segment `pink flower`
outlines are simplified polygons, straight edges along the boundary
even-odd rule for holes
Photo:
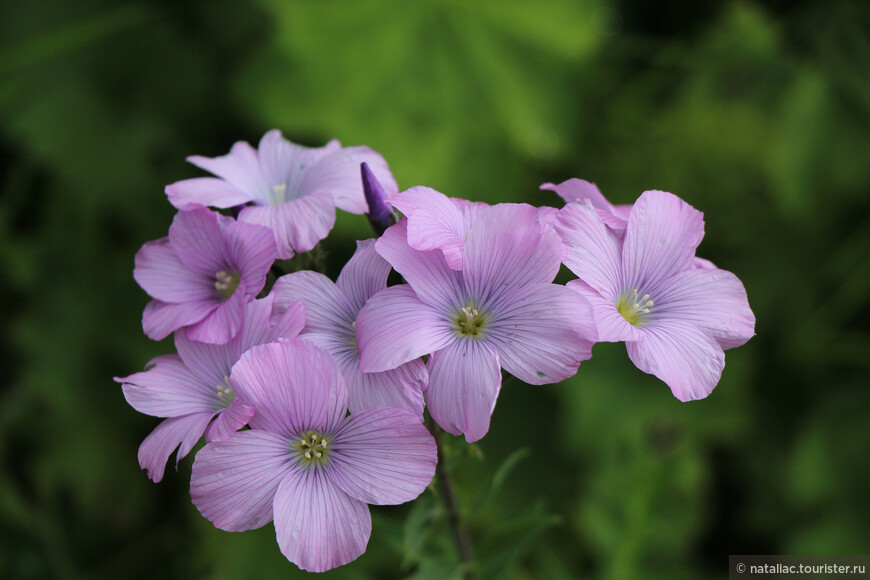
[[[623,240],[607,227],[592,202],[570,203],[561,210],[556,222],[556,228],[566,247],[566,265],[580,278],[568,284],[592,304],[600,341],[625,341],[630,358],[638,368],[663,380],[679,400],[686,401],[706,397],[719,381],[724,365],[724,350],[741,345],[754,335],[755,318],[749,306],[744,287],[736,276],[693,256],[704,234],[702,214],[672,194],[659,191],[649,191],[642,194],[631,210]]]
[[[201,206],[191,205],[176,214],[167,237],[145,244],[135,256],[134,279],[154,299],[147,305],[143,314],[143,329],[151,339],[160,340],[182,327],[187,327],[188,339],[222,345],[235,336],[241,327],[245,304],[256,296],[264,286],[267,273],[275,258],[275,245],[269,230],[252,224],[241,223]]]
[[[395,180],[382,156],[366,147],[343,147],[335,140],[320,148],[309,148],[286,141],[277,129],[264,134],[257,150],[245,142],[237,142],[228,155],[214,158],[191,156],[189,162],[218,176],[187,179],[167,186],[166,191],[171,203],[178,208],[194,203],[221,208],[242,206],[238,220],[268,227],[274,232],[278,258],[286,259],[311,249],[331,231],[335,220],[335,207],[356,214],[366,213],[367,209],[360,177],[360,164],[365,162],[388,193],[397,191]]]
[[[273,298],[268,297],[246,304],[242,328],[235,338],[222,345],[213,345],[190,340],[183,329],[176,333],[175,342],[178,353],[160,356],[149,362],[145,371],[114,380],[123,384],[123,392],[129,404],[142,413],[165,418],[143,442],[139,449],[139,463],[153,481],[158,482],[162,479],[168,458],[177,447],[176,463],[186,456],[204,434],[207,441],[222,440],[246,424],[254,412],[254,408],[238,399],[229,382],[230,371],[241,355],[255,345],[271,342],[279,338],[292,338],[298,334],[305,322],[304,306],[299,302],[273,316],[272,312]]]
[[[296,339],[255,347],[241,358],[232,371],[230,383],[238,395],[257,408],[250,430],[236,432],[229,440],[209,443],[197,453],[192,472],[191,499],[198,510],[218,528],[228,531],[242,531],[261,527],[273,520],[281,552],[301,569],[314,572],[326,571],[356,559],[365,551],[372,524],[367,504],[392,505],[414,500],[432,480],[437,459],[435,441],[413,411],[404,408],[384,407],[367,409],[346,417],[347,397],[344,381],[332,357],[324,350],[309,342]]]

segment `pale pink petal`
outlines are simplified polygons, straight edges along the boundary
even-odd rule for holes
[[[261,171],[257,151],[249,144],[241,141],[234,144],[229,154],[214,158],[210,158],[199,156],[189,156],[187,161],[225,180],[247,194],[250,199],[267,199],[272,184],[267,183]]]
[[[308,342],[297,339],[281,340],[277,342],[256,346],[244,354],[232,370],[230,382],[237,395],[257,408],[257,414],[249,421],[253,428],[268,430],[291,437],[310,429],[322,429],[327,422],[328,415],[335,406],[332,402],[337,399],[343,408],[347,408],[347,396],[344,381],[334,361],[327,351]]]
[[[647,191],[642,194],[634,205],[630,215],[623,248],[622,259],[625,288],[637,289],[655,296],[655,290],[668,278],[688,265],[704,235],[703,214],[672,194],[659,191]]]
[[[425,395],[427,407],[433,419],[446,431],[456,435],[465,434],[466,441],[470,443],[478,440],[486,434],[489,428],[490,419],[501,385],[501,376],[499,356],[493,347],[481,340],[465,339],[454,343],[432,355],[428,363],[430,376],[429,384]]]
[[[180,357],[187,369],[203,383],[211,386],[213,395],[217,385],[224,385],[232,367],[240,355],[236,355],[232,345],[237,339],[222,345],[210,344],[194,340],[188,337],[186,329],[179,329],[175,335],[175,345]]]
[[[364,553],[371,531],[371,517],[367,505],[350,497],[331,481],[324,470],[315,468],[295,471],[285,478],[278,487],[274,501],[274,517],[277,540],[283,554],[301,569],[311,572],[323,572],[351,562]]]
[[[175,417],[197,412],[214,412],[218,410],[215,386],[208,383],[193,374],[178,355],[170,354],[156,357],[148,363],[146,371],[113,380],[123,384],[122,389],[127,402],[139,412],[158,417]]]
[[[281,276],[274,284],[270,295],[274,296],[274,307],[280,311],[297,302],[302,302],[305,307],[306,325],[305,332],[324,332],[334,334],[348,332],[356,316],[356,311],[348,302],[344,295],[328,277],[316,272],[305,270]]]
[[[191,500],[201,514],[219,528],[228,531],[241,531],[258,528],[270,522],[273,516],[272,507],[276,492],[282,479],[293,473],[294,467],[287,438],[268,432],[256,430],[236,432],[229,440],[211,442],[198,451],[193,465],[190,488]]]
[[[639,340],[638,331],[618,312],[614,300],[606,298],[600,293],[581,280],[573,280],[565,284],[568,288],[581,294],[591,305],[597,333],[597,342],[615,342]]]
[[[244,402],[236,396],[226,408],[221,411],[209,425],[204,434],[206,442],[217,441],[223,441],[228,439],[236,432],[248,423],[255,413],[256,409],[255,407]]]
[[[559,270],[562,246],[558,237],[551,229],[543,228],[539,222],[537,208],[524,204],[499,204],[488,209],[477,218],[466,240],[464,273],[469,292],[481,302],[477,305],[491,304],[526,284],[552,282]]]
[[[364,196],[360,171],[360,163],[366,163],[389,196],[399,190],[386,162],[381,155],[365,146],[339,148],[324,155],[306,171],[299,189],[303,196],[315,191],[326,191],[331,195],[335,206],[350,213],[361,214],[368,212]]]
[[[556,221],[556,230],[561,238],[565,248],[565,263],[567,267],[592,288],[614,304],[617,295],[620,290],[621,274],[620,242],[604,225],[588,202],[568,204],[560,211]]]
[[[276,257],[276,248],[273,234],[269,229],[262,226],[240,222],[234,222],[226,228],[223,239],[223,249],[227,257],[228,263],[235,267],[240,275],[240,283],[237,291],[242,290],[248,297],[254,297],[262,290],[265,284],[266,276]]]
[[[187,337],[193,340],[214,344],[225,344],[238,333],[243,323],[245,303],[245,295],[241,292],[235,292],[229,298],[223,301],[209,314],[200,321],[190,325],[186,330]]]
[[[240,221],[261,225],[270,228],[275,235],[278,259],[289,259],[296,253],[302,253],[310,250],[331,231],[335,220],[335,211],[331,196],[324,192],[314,192],[314,193],[273,206],[251,206],[243,208],[239,216]]]
[[[199,301],[176,304],[152,300],[145,307],[142,320],[143,330],[148,337],[154,340],[162,340],[174,331],[191,324],[197,323],[210,314],[221,303]]]
[[[595,184],[579,179],[573,178],[556,185],[549,183],[541,185],[539,189],[555,191],[567,204],[573,202],[589,201],[604,224],[622,236],[627,226],[627,221],[631,206],[614,206],[607,201]]]
[[[372,373],[364,373],[359,370],[359,361],[358,356],[343,365],[339,363],[348,384],[349,396],[349,408],[352,413],[362,409],[385,406],[409,408],[422,417],[424,404],[422,392],[428,383],[428,373],[422,360],[416,359],[388,371]]]
[[[418,299],[412,288],[407,285],[388,287],[371,298],[360,312],[355,326],[360,355],[360,369],[364,372],[379,372],[389,370],[422,356],[436,351],[456,340],[455,333],[451,330],[449,321],[438,311]]]
[[[220,208],[228,208],[244,204],[252,199],[250,195],[236,186],[224,180],[212,177],[201,177],[178,181],[165,187],[165,191],[171,204],[179,209],[191,204],[195,204]]]
[[[463,252],[467,229],[461,208],[445,195],[433,189],[422,186],[415,186],[391,198],[390,203],[408,217],[407,242],[412,248],[423,251],[438,250],[443,252],[446,262],[452,269],[461,270],[463,266]]]
[[[732,272],[716,269],[692,269],[678,273],[669,280],[667,289],[656,296],[655,304],[651,309],[656,318],[661,317],[668,320],[679,320],[693,324],[712,336],[724,350],[742,345],[754,335],[755,317],[749,305],[745,289],[740,280]]]
[[[386,288],[388,275],[392,267],[375,251],[375,240],[371,239],[357,242],[357,248],[354,254],[342,269],[336,281],[336,285],[344,295],[354,314],[360,310],[368,299],[376,293]]]
[[[235,220],[201,206],[188,206],[176,214],[169,229],[170,244],[183,264],[190,270],[211,278],[212,285],[215,274],[220,271],[228,270],[231,265],[224,251],[223,232]]]
[[[655,375],[670,387],[675,397],[682,401],[701,399],[709,395],[720,379],[724,364],[724,354],[722,349],[713,338],[692,324],[677,320],[667,320],[641,327],[642,340],[626,343],[628,354],[635,365],[644,372]]]
[[[332,480],[351,497],[369,504],[382,505],[394,505],[413,500],[423,492],[434,476],[437,456],[435,441],[423,424],[419,415],[408,409],[391,407],[383,407],[363,410],[353,414],[335,433],[330,452],[330,461],[327,467]]]
[[[545,384],[558,382],[576,374],[580,362],[591,358],[591,349],[596,333],[590,305],[581,295],[563,286],[552,284],[529,284],[512,292],[508,298],[492,309],[492,322],[484,327],[486,341],[493,346],[499,354],[502,367],[516,377],[529,384]]]
[[[216,299],[214,283],[214,272],[207,276],[193,271],[183,264],[172,247],[167,237],[144,244],[135,256],[134,279],[150,296],[163,302],[175,303]]]
[[[170,455],[177,449],[176,464],[189,453],[199,440],[214,413],[210,412],[201,412],[182,416],[165,419],[150,433],[139,447],[138,456],[140,467],[147,470],[149,478],[155,482],[161,481],[164,475],[166,464]]]
[[[465,306],[461,301],[465,291],[461,273],[449,268],[442,253],[438,251],[421,251],[413,249],[407,242],[407,219],[403,218],[396,225],[389,227],[376,243],[376,251],[389,262],[395,270],[401,274],[422,301],[433,306],[458,310]]]

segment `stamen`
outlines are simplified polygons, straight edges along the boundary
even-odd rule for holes
[[[631,324],[637,326],[646,323],[645,315],[650,313],[650,307],[654,306],[654,301],[650,299],[650,294],[644,294],[638,298],[639,290],[634,288],[629,294],[624,294],[617,299],[616,306],[620,314]]]
[[[238,286],[240,281],[240,278],[238,273],[221,270],[215,274],[215,279],[214,286],[220,296],[225,299],[230,298]]]

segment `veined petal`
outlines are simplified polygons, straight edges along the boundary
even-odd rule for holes
[[[137,373],[121,378],[115,377],[115,381],[123,384],[122,388],[127,402],[139,412],[158,417],[175,417],[197,412],[213,412],[217,411],[215,386],[208,383],[193,374],[178,355],[169,354],[156,357],[149,362],[146,371]]]
[[[343,408],[347,408],[347,395],[344,381],[333,359],[324,349],[299,339],[281,340],[272,343],[256,346],[244,354],[232,370],[230,383],[238,395],[258,410],[249,423],[254,429],[265,429],[291,437],[310,429],[322,429],[326,424],[335,400],[343,401]]]
[[[407,236],[408,219],[403,218],[396,225],[389,227],[376,244],[376,251],[389,262],[395,270],[401,274],[423,302],[439,307],[459,309],[467,305],[462,303],[466,294],[460,271],[459,273],[449,268],[441,251],[418,251],[408,245]]]
[[[499,352],[502,368],[528,384],[545,384],[558,382],[576,374],[580,362],[591,358],[591,347],[597,335],[590,305],[581,295],[563,286],[552,284],[530,284],[514,290],[497,307],[493,307],[492,323],[486,327],[486,340]]]
[[[386,288],[388,275],[392,267],[375,251],[375,239],[357,241],[357,248],[354,254],[342,269],[337,279],[336,284],[346,298],[355,316],[371,296]]]
[[[310,250],[331,231],[335,221],[335,211],[331,196],[325,192],[320,191],[273,206],[250,206],[243,208],[239,216],[240,221],[251,223],[268,227],[273,231],[276,241],[278,259],[289,259],[296,253],[302,253]]]
[[[214,272],[209,276],[191,270],[181,262],[171,245],[168,237],[145,243],[135,256],[134,279],[152,297],[163,302],[177,303],[195,301],[209,301],[215,299]]]
[[[436,190],[423,186],[415,186],[390,199],[391,204],[408,217],[407,242],[412,248],[423,251],[441,250],[449,267],[458,271],[463,268],[463,252],[467,230],[461,210],[454,201]]]
[[[410,409],[422,417],[424,404],[422,392],[428,384],[428,373],[421,359],[415,359],[388,371],[372,373],[364,373],[359,370],[359,356],[343,365],[338,363],[348,383],[349,397],[348,407],[353,413],[363,409],[386,406],[391,407],[402,407]]]
[[[264,288],[267,271],[271,268],[276,256],[276,249],[274,236],[268,228],[261,226],[240,222],[233,222],[226,229],[223,239],[223,248],[229,263],[238,269],[240,276],[240,286],[237,290],[242,290],[248,297],[254,297]]]
[[[335,433],[330,462],[327,467],[331,479],[348,495],[365,503],[379,505],[395,505],[415,499],[424,491],[434,477],[437,454],[434,438],[424,426],[419,415],[408,409],[392,407],[382,407],[363,410],[353,414]]]
[[[231,296],[222,302],[201,320],[187,327],[186,331],[187,337],[193,340],[214,344],[224,344],[230,341],[239,331],[243,323],[245,303],[245,295],[241,292],[236,292]]]
[[[565,248],[565,264],[574,274],[607,299],[613,302],[620,290],[621,276],[621,244],[612,232],[608,231],[589,202],[567,204],[560,212],[556,220],[556,230],[561,238]]]
[[[485,303],[493,303],[516,288],[532,283],[551,283],[558,272],[562,248],[559,238],[552,230],[543,228],[539,222],[537,208],[523,204],[499,204],[490,208],[478,216],[466,239],[464,258],[464,275],[470,294]]]
[[[195,204],[220,208],[228,208],[245,204],[252,199],[251,196],[236,186],[224,180],[212,177],[201,177],[182,180],[166,186],[165,191],[170,202],[175,207],[180,209],[190,204]]]
[[[430,381],[425,395],[427,406],[432,417],[444,430],[455,435],[464,434],[467,442],[471,443],[480,439],[487,433],[491,417],[501,385],[501,377],[499,356],[494,348],[482,340],[468,339],[456,342],[433,354],[429,360]]]
[[[698,269],[681,271],[668,280],[668,288],[659,294],[655,303],[656,317],[669,320],[677,319],[693,324],[712,336],[724,350],[742,345],[754,335],[755,316],[750,308],[744,286],[738,278],[730,272],[718,269]]]
[[[232,218],[225,216],[201,206],[186,206],[176,214],[169,229],[169,241],[182,263],[190,270],[211,278],[213,284],[216,272],[227,269],[230,265],[224,250],[224,231],[234,222]]]
[[[713,338],[692,324],[677,320],[667,320],[646,326],[641,329],[642,340],[626,343],[629,356],[636,366],[644,372],[655,375],[670,387],[675,397],[682,401],[696,400],[708,396],[720,379],[724,364],[724,354],[722,349]]]
[[[244,402],[240,398],[236,397],[225,409],[221,411],[209,425],[204,434],[207,442],[227,440],[236,432],[248,423],[255,413],[256,409],[255,407]]]
[[[300,469],[292,473],[281,482],[276,493],[274,503],[274,515],[277,540],[283,554],[292,562],[302,569],[311,572],[323,572],[353,561],[364,552],[371,533],[371,518],[368,506],[350,497],[331,481],[323,469]]]
[[[305,307],[306,324],[305,328],[306,332],[319,332],[337,335],[347,333],[356,316],[356,312],[336,285],[325,275],[311,271],[306,270],[283,275],[274,284],[270,295],[274,296],[274,305],[279,311],[287,308],[295,302],[302,302]]]
[[[583,281],[578,279],[570,281],[565,286],[578,293],[585,298],[592,308],[593,316],[597,333],[597,342],[615,342],[639,340],[638,330],[633,326],[619,313],[613,300],[604,297],[601,293],[594,289]]]
[[[560,184],[544,183],[539,188],[543,190],[551,190],[557,193],[566,203],[577,202],[587,200],[591,203],[602,222],[620,235],[624,234],[627,224],[627,217],[631,206],[612,206],[600,192],[595,184],[581,179],[572,178]]]
[[[199,301],[183,303],[170,303],[152,300],[145,307],[142,320],[143,330],[147,336],[153,340],[162,340],[174,331],[191,324],[197,323],[207,316],[219,305],[218,301],[213,302]]]
[[[389,196],[398,191],[398,186],[384,158],[379,154],[365,146],[344,147],[330,152],[322,157],[305,173],[303,181],[300,185],[300,191],[304,195],[314,191],[326,191],[331,195],[335,206],[347,212],[358,214],[366,213],[367,207],[363,192],[360,171],[360,164],[365,162]]]
[[[176,456],[176,464],[189,453],[199,440],[214,413],[210,412],[200,412],[187,415],[165,419],[149,434],[139,447],[138,456],[140,467],[147,470],[148,476],[152,481],[157,482],[161,481],[164,475],[167,461],[172,452],[178,449]]]
[[[388,370],[445,347],[456,339],[445,317],[430,306],[420,301],[409,285],[391,286],[373,296],[357,316],[356,332],[360,355],[360,369],[364,372],[379,372]]]
[[[660,284],[688,265],[704,235],[703,214],[672,194],[660,191],[647,191],[640,196],[633,206],[626,231],[622,255],[622,261],[625,286],[630,289],[637,288],[656,296]]]
[[[251,145],[246,142],[239,141],[233,145],[229,154],[214,158],[209,158],[201,156],[191,156],[187,158],[188,162],[225,180],[247,194],[250,199],[264,199],[270,187],[262,175],[257,152]]]
[[[192,501],[201,514],[219,528],[228,531],[242,531],[261,527],[271,521],[273,516],[273,501],[280,482],[294,470],[286,438],[273,433],[257,430],[249,430],[236,433],[228,440],[208,443],[196,455],[192,470],[190,492]]]

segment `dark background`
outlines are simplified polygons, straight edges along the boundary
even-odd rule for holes
[[[450,440],[451,462],[481,576],[515,578],[724,578],[729,554],[857,554],[870,552],[870,372],[870,4],[858,1],[713,2],[448,0],[138,2],[41,0],[0,3],[0,344],[5,358],[0,393],[0,578],[252,578],[302,576],[279,552],[272,527],[236,535],[216,530],[194,510],[187,495],[191,458],[155,486],[137,466],[136,447],[158,421],[130,409],[112,377],[130,375],[173,344],[151,342],[141,332],[141,312],[148,299],[132,280],[133,255],[144,242],[165,235],[174,212],[162,191],[167,183],[204,174],[183,161],[188,154],[221,155],[238,139],[254,143],[272,127],[302,144],[367,144],[385,155],[402,189],[419,184],[473,200],[561,205],[556,195],[537,186],[577,176],[595,182],[614,203],[630,203],[647,188],[672,191],[705,213],[707,235],[698,253],[742,278],[758,320],[756,338],[728,354],[723,379],[709,398],[680,404],[662,382],[633,368],[621,344],[600,344],[574,379],[537,388],[513,382],[503,388],[488,436],[474,447]],[[456,573],[453,547],[438,500],[428,491],[412,505],[374,509],[374,529],[367,553],[329,578],[444,578]],[[353,240],[371,236],[364,217],[341,214],[326,247],[333,277],[353,250]]]

